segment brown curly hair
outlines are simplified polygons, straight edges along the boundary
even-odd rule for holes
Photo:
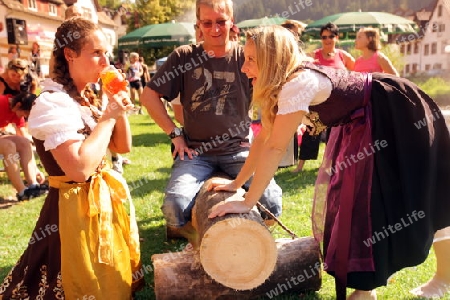
[[[61,84],[71,97],[75,98],[80,95],[69,73],[69,67],[63,49],[68,48],[74,51],[78,55],[80,55],[82,49],[87,42],[87,39],[91,33],[99,28],[90,20],[80,17],[74,17],[62,23],[58,28],[55,34],[55,39],[53,51],[54,61],[53,72],[55,76],[54,80],[58,83]]]
[[[89,37],[94,31],[99,30],[96,24],[89,20],[82,17],[73,17],[63,22],[58,28],[55,34],[55,39],[53,51],[54,63],[53,67],[54,81],[62,85],[64,89],[71,97],[84,106],[89,106],[89,104],[82,98],[75,85],[72,78],[70,77],[68,61],[67,62],[63,49],[68,48],[75,52],[79,56],[82,49],[87,42]]]

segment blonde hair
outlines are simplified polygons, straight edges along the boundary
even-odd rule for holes
[[[233,4],[232,0],[197,0],[196,3],[196,16],[199,21],[200,17],[200,5],[204,5],[211,8],[215,11],[217,11],[224,10],[227,15],[232,19],[233,17]]]
[[[255,43],[256,49],[256,60],[259,71],[258,78],[253,88],[253,104],[261,109],[262,117],[262,125],[270,130],[272,126],[278,110],[278,96],[281,89],[288,79],[298,68],[303,62],[309,60],[299,46],[296,38],[291,31],[278,25],[253,28],[247,31],[246,36],[246,43]]]
[[[377,28],[366,27],[364,28],[360,28],[360,32],[364,33],[369,40],[369,42],[367,46],[368,49],[372,51],[376,51],[380,49],[381,49],[381,45],[379,29]]]

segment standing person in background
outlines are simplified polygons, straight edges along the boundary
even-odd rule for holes
[[[399,74],[388,57],[379,51],[381,48],[381,43],[380,38],[379,29],[375,28],[361,28],[358,32],[355,41],[355,49],[362,51],[362,55],[356,59],[354,69],[354,71],[371,73],[375,72],[379,72],[391,74],[399,77]]]
[[[104,161],[107,149],[111,148],[118,152],[128,152],[131,148],[131,133],[126,113],[132,106],[127,93],[122,91],[116,94],[107,94],[109,101],[103,114],[99,114],[81,94],[88,83],[98,81],[100,72],[110,63],[106,57],[107,43],[103,32],[92,21],[77,16],[64,21],[55,33],[55,41],[60,41],[74,32],[78,32],[80,38],[69,40],[62,46],[56,44],[53,51],[54,63],[54,81],[47,80],[29,115],[29,130],[34,139],[37,151],[49,176],[50,191],[43,205],[28,247],[0,286],[0,299],[80,299],[84,298],[101,299],[131,299],[133,290],[143,283],[143,275],[139,276],[140,262],[139,236],[129,190],[123,178],[107,167]],[[43,227],[48,229],[45,239],[36,240],[34,236],[42,236]],[[130,218],[125,207],[126,201],[130,203]]]
[[[143,73],[141,77],[141,83],[143,87],[147,84],[146,83],[150,81],[150,76],[149,69],[147,65],[146,63],[145,65],[144,59],[141,55],[139,58],[139,63],[140,61],[143,71]]]
[[[236,42],[239,42],[239,35],[240,31],[238,27],[235,25],[233,25],[230,29],[230,37],[229,35],[230,41]]]
[[[321,27],[320,34],[322,47],[314,51],[312,55],[315,60],[314,63],[318,65],[328,66],[333,68],[353,70],[355,61],[351,54],[341,49],[335,48],[339,38],[339,30],[338,26],[332,23],[328,23]],[[298,172],[302,171],[306,160],[317,160],[321,138],[318,136],[313,136],[309,134],[308,126],[301,124],[299,132],[303,132],[301,144],[299,148],[299,161],[297,167],[292,172]],[[328,140],[328,137],[332,129],[330,127],[325,133],[325,140]]]
[[[341,69],[354,70],[355,59],[347,52],[341,49],[336,48],[336,45],[339,39],[339,30],[338,26],[332,23],[328,23],[321,27],[320,33],[322,48],[316,49],[312,55],[315,60],[315,64],[326,66],[330,66],[336,68]]]
[[[302,119],[307,116],[319,132],[328,126],[340,126],[342,130],[332,131],[323,162],[318,174],[312,216],[314,237],[323,247],[323,257],[329,274],[335,277],[337,300],[346,300],[346,287],[356,289],[348,299],[376,299],[376,288],[387,284],[388,278],[398,270],[420,264],[427,259],[435,232],[450,226],[450,135],[439,107],[428,95],[407,79],[381,73],[363,73],[313,65],[300,50],[297,42],[290,32],[279,26],[266,26],[248,30],[245,48],[245,62],[242,69],[254,83],[254,104],[262,107],[263,128],[255,140],[249,156],[236,179],[228,183],[212,182],[211,189],[234,191],[252,175],[253,180],[248,191],[242,198],[223,201],[212,208],[209,218],[230,213],[248,213],[254,206],[275,172],[287,146]],[[444,287],[450,285],[450,243],[446,243],[438,254],[447,262],[440,272]],[[428,124],[419,130],[414,124],[423,119]]]
[[[40,47],[38,43],[33,41],[32,48],[29,60],[31,64],[30,67],[31,71],[35,73],[38,78],[41,78],[41,74],[40,55]]]
[[[139,61],[139,54],[135,52],[131,52],[129,58],[130,56],[130,63],[126,71],[127,77],[128,83],[129,81],[131,99],[134,105],[136,105],[138,99],[140,99],[143,89],[141,81],[141,77],[143,74],[143,69],[142,65]],[[139,108],[139,113],[142,114],[142,108]]]
[[[20,50],[17,45],[11,45],[8,50],[8,62],[12,60],[20,58]]]
[[[239,172],[249,154],[248,139],[251,122],[249,115],[251,99],[251,81],[240,71],[244,60],[242,45],[229,41],[229,33],[234,21],[233,16],[233,2],[229,0],[196,0],[197,24],[202,32],[204,42],[179,47],[170,54],[166,62],[152,78],[143,92],[142,101],[152,118],[168,136],[174,145],[173,157],[174,161],[170,178],[166,188],[162,209],[166,221],[168,237],[181,236],[193,241],[196,234],[191,222],[191,213],[195,198],[202,185],[216,172],[221,171],[234,178]],[[261,197],[261,202],[277,217],[282,212],[281,190],[272,177],[268,182],[268,186]],[[179,95],[183,111],[184,130],[176,126],[159,98],[171,101]],[[193,62],[198,66],[191,68],[185,68],[185,72],[173,72],[179,66],[187,66]],[[173,74],[174,79],[166,80],[167,73]],[[242,183],[245,189],[251,181]]]

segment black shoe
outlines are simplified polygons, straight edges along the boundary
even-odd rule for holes
[[[26,188],[24,191],[23,195],[21,196],[18,194],[16,194],[17,200],[20,201],[28,200],[34,198],[38,197],[44,194],[48,193],[48,186],[43,184],[44,185],[39,185],[31,187]]]

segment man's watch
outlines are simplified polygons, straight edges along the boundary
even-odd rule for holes
[[[183,135],[183,129],[178,127],[175,127],[171,132],[169,135],[170,138],[173,139],[175,138]]]

